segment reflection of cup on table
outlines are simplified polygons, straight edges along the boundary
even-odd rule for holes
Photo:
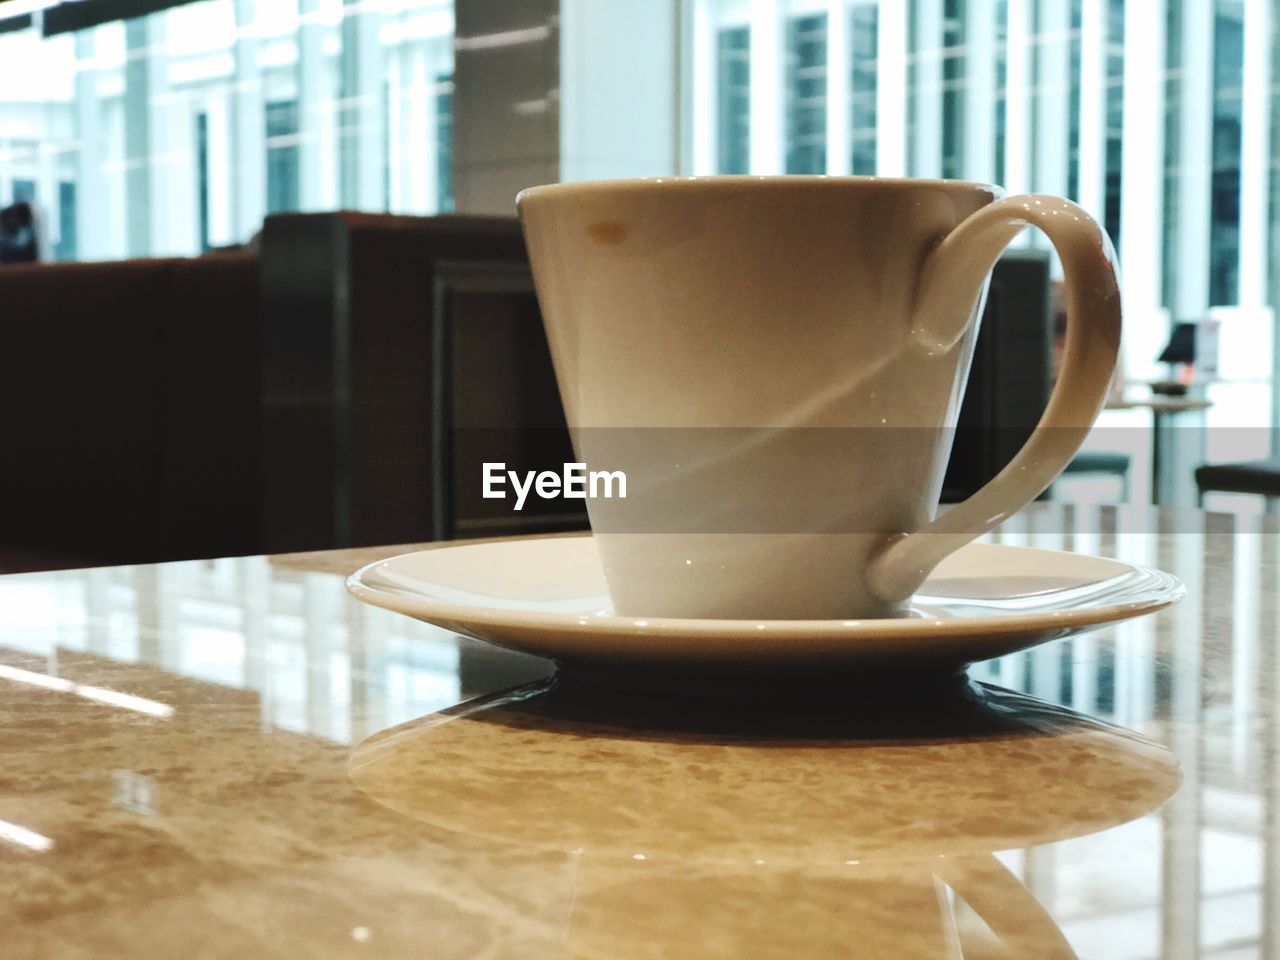
[[[525,190],[518,201],[560,389],[579,457],[595,469],[628,459],[628,500],[588,500],[613,604],[624,615],[835,619],[894,615],[938,561],[1036,497],[1070,460],[1104,400],[1119,343],[1119,300],[1110,243],[1092,219],[1068,201],[1044,197],[1001,198],[998,188],[960,182],[811,177],[729,177],[567,184]],[[933,520],[989,270],[1008,241],[1026,224],[1044,229],[1064,260],[1072,316],[1064,370],[1040,426],[1013,463],[973,497]],[[842,447],[806,442],[804,431],[841,431]]]
[[[859,708],[844,701],[768,709],[758,705],[649,699],[562,682],[530,685],[402,725],[371,737],[354,750],[347,770],[354,784],[377,803],[440,830],[446,848],[487,838],[498,852],[472,855],[459,870],[458,885],[486,887],[486,876],[521,851],[559,852],[571,879],[555,901],[572,901],[561,942],[567,956],[827,956],[839,938],[859,944],[859,957],[936,957],[958,926],[944,890],[966,901],[1014,957],[1071,956],[1053,919],[991,853],[1090,835],[1147,814],[1172,794],[1181,778],[1169,752],[1139,736],[1018,694],[975,685]],[[496,920],[515,928],[545,915],[528,899],[503,905]]]

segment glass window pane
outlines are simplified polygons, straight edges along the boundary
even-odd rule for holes
[[[859,2],[851,9],[850,36],[851,173],[870,176],[876,172],[878,63],[878,42],[879,8],[876,2]]]
[[[725,174],[744,174],[749,172],[750,100],[750,32],[747,26],[722,29],[717,37],[717,56],[718,172]]]
[[[58,259],[106,259],[194,254],[247,242],[272,212],[349,208],[424,214],[451,208],[453,0],[402,0],[394,4],[349,4],[339,0],[199,0],[140,18],[46,38],[36,28],[0,35],[0,205],[27,198],[39,207],[48,234],[46,248]]]
[[[827,18],[825,14],[788,17],[786,25],[785,96],[787,148],[785,165],[786,173],[807,174],[823,173],[826,169],[827,61]]]

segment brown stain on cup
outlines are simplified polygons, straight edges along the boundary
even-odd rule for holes
[[[622,243],[627,238],[627,229],[622,223],[615,221],[600,221],[590,225],[587,231],[589,236],[595,243],[612,246]]]

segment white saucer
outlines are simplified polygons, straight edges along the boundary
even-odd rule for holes
[[[1113,560],[1075,554],[991,544],[969,544],[942,562],[917,595],[910,615],[897,619],[838,620],[714,620],[622,617],[612,613],[597,552],[591,536],[559,536],[441,546],[370,564],[348,577],[347,588],[358,599],[494,644],[557,661],[564,670],[636,688],[689,686],[705,691],[708,676],[737,683],[742,673],[764,679],[939,674],[953,675],[969,664],[1156,611],[1178,600],[1185,590],[1170,574]]]

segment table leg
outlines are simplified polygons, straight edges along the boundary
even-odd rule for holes
[[[1165,456],[1164,447],[1166,427],[1165,417],[1160,411],[1153,411],[1152,459],[1151,498],[1152,504],[1159,505],[1164,504],[1165,484]]]
[[[1153,411],[1152,473],[1152,503],[1159,506],[1174,507],[1193,507],[1197,505],[1192,479],[1195,467],[1205,461],[1204,413],[1199,411],[1175,411]]]

